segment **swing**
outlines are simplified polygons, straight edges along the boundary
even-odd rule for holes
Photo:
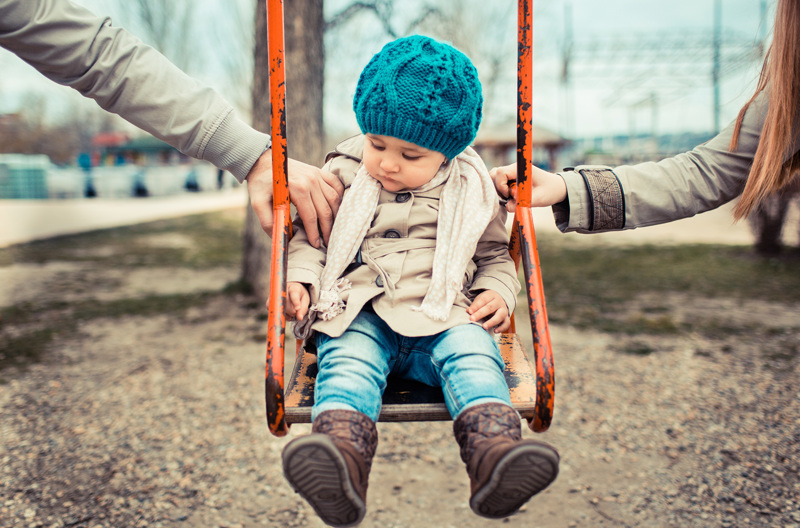
[[[517,268],[522,264],[533,340],[533,358],[529,357],[515,329],[515,320],[512,313],[510,332],[495,336],[505,364],[505,374],[513,406],[535,432],[543,432],[550,426],[554,405],[554,368],[543,289],[531,209],[531,186],[529,178],[532,149],[532,16],[530,0],[518,0],[518,74],[517,155],[518,171],[516,191],[517,205],[508,248]],[[272,434],[284,437],[292,423],[310,423],[317,367],[315,354],[305,351],[299,341],[295,365],[288,384],[284,391],[284,364],[286,281],[288,244],[292,231],[287,175],[287,162],[283,17],[283,0],[266,0],[270,77],[272,153],[274,177],[273,192],[273,231],[272,235],[265,392],[267,423]],[[379,422],[451,420],[440,388],[390,377],[384,396]]]

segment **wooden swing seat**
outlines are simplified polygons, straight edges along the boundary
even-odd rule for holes
[[[442,421],[452,419],[446,407],[441,389],[413,381],[390,377],[383,398],[382,408],[379,421],[389,422],[410,421]],[[513,406],[523,418],[530,420],[534,418],[536,403],[536,378],[534,365],[530,362],[517,333],[503,333],[495,337],[505,364],[504,374],[509,388]],[[316,355],[302,348],[296,360],[286,391],[285,414],[287,423],[311,423],[311,408],[314,402],[314,389],[317,370]]]

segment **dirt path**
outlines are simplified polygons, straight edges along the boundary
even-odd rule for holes
[[[709,337],[620,337],[555,325],[550,327],[557,371],[556,416],[549,432],[533,436],[557,446],[563,459],[558,480],[510,519],[492,522],[475,516],[468,508],[468,482],[448,423],[379,424],[380,442],[371,478],[365,527],[483,527],[503,525],[553,527],[800,527],[800,400],[797,390],[800,306],[699,298],[684,293],[659,300],[675,321],[715,317],[752,330]],[[77,335],[56,342],[46,360],[0,385],[0,527],[319,527],[324,526],[281,477],[280,451],[290,438],[308,431],[309,425],[295,426],[288,438],[270,437],[263,418],[264,320],[249,298],[221,294],[182,315],[92,319],[81,324]],[[235,279],[238,270],[155,268],[125,272],[64,263],[0,267],[0,299],[8,305],[51,296],[62,300],[116,299],[217,288]],[[104,286],[99,292],[85,286],[88,277]],[[184,243],[174,238],[153,240],[153,244]]]

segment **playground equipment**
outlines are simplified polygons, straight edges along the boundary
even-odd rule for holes
[[[511,330],[496,337],[505,363],[505,374],[514,408],[525,418],[533,431],[542,432],[550,427],[554,406],[554,368],[546,309],[531,209],[531,187],[529,179],[532,151],[532,13],[530,0],[518,0],[518,85],[517,152],[518,173],[516,189],[517,205],[508,249],[518,269],[522,264],[533,343],[533,356],[529,357],[516,330],[516,324],[513,315]],[[289,383],[284,391],[284,366],[286,279],[288,244],[292,231],[287,176],[287,161],[283,13],[283,0],[266,0],[270,75],[272,153],[274,177],[273,192],[273,231],[272,236],[265,393],[267,419],[270,431],[277,436],[284,436],[292,423],[310,423],[316,368],[316,355],[308,352],[298,342],[297,357]],[[390,378],[384,397],[379,421],[430,421],[450,419],[440,389],[409,381]]]

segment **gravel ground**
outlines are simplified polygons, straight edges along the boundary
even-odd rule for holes
[[[622,337],[561,326],[551,327],[557,374],[556,413],[551,430],[543,434],[524,433],[557,446],[563,459],[558,480],[509,520],[492,521],[476,517],[468,508],[468,481],[448,423],[379,424],[380,441],[370,483],[365,527],[480,527],[501,525],[555,527],[800,527],[800,400],[797,386],[800,345],[796,316],[780,322],[778,314],[800,314],[799,307],[759,302],[747,306],[682,296],[671,299],[676,314],[695,318],[704,310],[757,322],[755,331],[743,336]],[[249,298],[219,295],[182,315],[87,320],[75,336],[55,342],[45,361],[19,373],[4,373],[9,382],[0,386],[0,527],[321,527],[322,523],[283,479],[279,463],[281,450],[290,438],[309,431],[309,425],[295,425],[287,438],[271,437],[263,420],[264,324]],[[127,280],[111,269],[109,282],[118,296],[195,288],[198,283],[232,280],[236,270],[182,271],[179,276],[154,268],[151,275],[139,270]],[[77,271],[68,266],[32,267],[40,286],[14,290],[24,298],[43,294],[52,282]],[[622,353],[642,347],[652,353]],[[24,275],[25,270],[16,266],[9,273]],[[83,290],[76,297],[96,295]]]

